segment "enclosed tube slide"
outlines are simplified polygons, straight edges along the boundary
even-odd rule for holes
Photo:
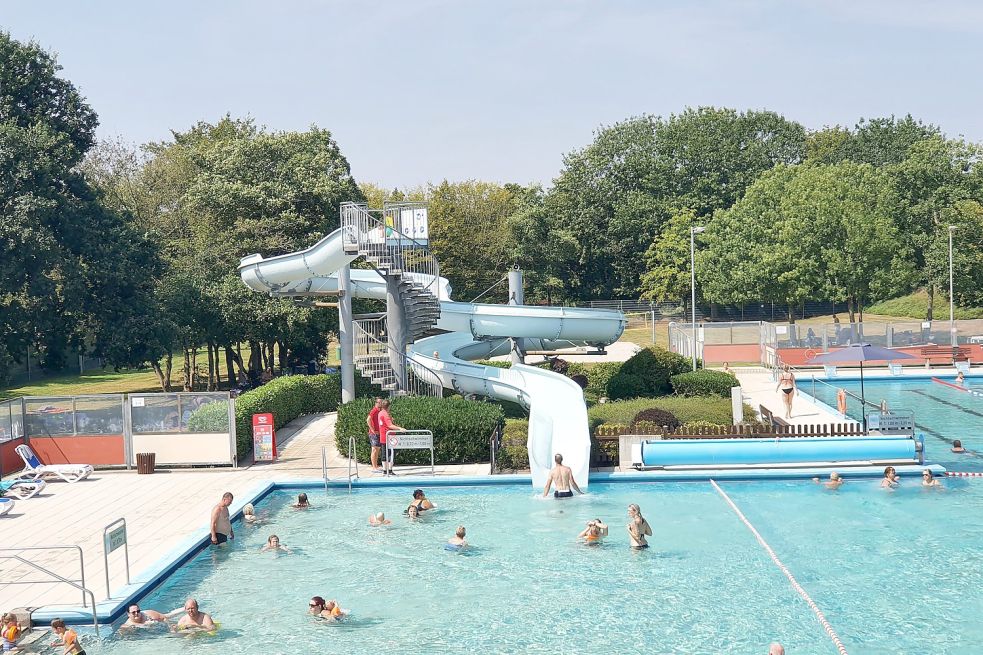
[[[588,419],[582,389],[569,377],[534,367],[518,365],[505,369],[474,364],[470,361],[509,353],[511,338],[522,338],[528,350],[550,350],[586,345],[602,347],[618,340],[627,324],[621,311],[557,307],[542,307],[451,302],[450,286],[445,278],[440,278],[436,287],[441,304],[441,314],[436,327],[447,332],[412,343],[408,355],[426,379],[428,371],[436,374],[445,388],[517,402],[530,410],[528,444],[533,486],[544,487],[555,454],[562,453],[581,489],[588,486],[590,451]],[[306,250],[266,259],[256,253],[243,258],[238,269],[243,280],[252,290],[283,296],[299,296],[338,291],[336,272],[359,256],[344,253],[340,228]],[[386,282],[373,270],[351,269],[352,292],[355,297],[386,300]],[[425,285],[433,279],[420,277]]]

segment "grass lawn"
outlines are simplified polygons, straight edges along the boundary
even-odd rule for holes
[[[655,340],[653,343],[651,327],[627,328],[619,340],[620,341],[635,343],[641,347],[646,347],[654,345],[668,349],[669,342],[668,335],[668,323],[657,323],[655,331]]]
[[[54,376],[16,386],[0,389],[0,400],[23,396],[59,396],[114,393],[147,392],[161,391],[156,375],[151,369],[141,370],[102,371],[98,369],[82,374],[68,374],[60,376]],[[172,370],[172,379],[176,378]]]

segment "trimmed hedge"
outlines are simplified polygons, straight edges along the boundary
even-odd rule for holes
[[[682,356],[659,347],[652,346],[641,350],[624,363],[617,374],[608,381],[608,395],[612,400],[636,397],[655,397],[667,395],[671,392],[670,377],[691,370],[691,362]]]
[[[274,426],[278,429],[301,415],[336,411],[340,402],[341,390],[340,374],[306,376],[299,375],[278,377],[259,387],[240,394],[235,400],[237,451],[239,459],[253,452],[252,415],[259,413],[272,413],[274,417]]]
[[[568,376],[581,375],[586,376],[588,383],[585,391],[587,395],[599,398],[608,394],[608,384],[611,378],[616,377],[622,366],[622,362],[581,363],[577,362],[571,362],[568,371]]]
[[[406,429],[425,429],[433,431],[436,464],[461,464],[487,462],[489,458],[489,440],[494,429],[504,422],[504,411],[496,404],[453,398],[443,399],[407,396],[392,399],[390,410],[394,423]],[[339,407],[335,432],[336,445],[340,453],[347,454],[349,437],[355,436],[357,460],[361,462],[369,462],[370,447],[367,437],[366,417],[373,403],[372,398],[361,398]],[[397,464],[430,464],[430,453],[424,450],[404,450],[397,454]]]
[[[669,379],[676,394],[682,396],[711,396],[730,397],[732,387],[740,385],[737,378],[731,374],[720,371],[704,369],[674,375]]]
[[[655,407],[671,412],[680,422],[706,421],[719,425],[730,425],[732,421],[731,399],[717,397],[691,398],[671,396],[655,399],[637,399],[599,404],[587,409],[592,432],[598,425],[612,423],[630,425],[635,416],[644,409]],[[745,416],[753,416],[753,410],[746,407]]]
[[[200,433],[213,433],[217,432],[224,433],[229,429],[229,424],[228,407],[226,402],[210,402],[200,407],[192,413],[188,419],[188,423],[187,427],[189,432]]]
[[[528,419],[507,419],[503,432],[501,446],[496,456],[496,466],[499,471],[520,471],[529,469],[529,462],[527,446],[528,432]]]
[[[633,418],[631,423],[632,429],[636,429],[638,425],[643,423],[652,424],[659,427],[665,427],[672,431],[682,425],[681,421],[671,412],[662,408],[654,407],[650,407],[640,411]]]

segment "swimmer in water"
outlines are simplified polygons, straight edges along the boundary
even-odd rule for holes
[[[346,616],[348,613],[341,609],[339,604],[335,600],[327,601],[321,596],[314,596],[309,603],[309,614],[325,619],[336,620]]]
[[[260,517],[256,515],[254,504],[248,503],[243,508],[243,521],[248,525],[252,525],[257,526],[264,522]]]
[[[120,628],[133,627],[146,627],[160,623],[168,624],[167,617],[163,614],[154,610],[141,610],[138,604],[133,604],[128,607],[127,614],[127,620]]]
[[[456,530],[455,536],[449,539],[445,547],[449,550],[455,550],[459,551],[465,549],[468,545],[466,538],[466,530],[464,526],[459,526]]]
[[[435,508],[435,506],[426,496],[422,489],[415,489],[413,493],[413,501],[411,502],[411,506],[416,506],[419,512],[427,511]]]
[[[636,550],[647,549],[649,546],[645,538],[647,536],[652,536],[652,530],[647,520],[643,517],[637,504],[631,504],[628,508],[628,514],[630,521],[627,525],[627,530],[629,534],[631,543],[631,548]]]
[[[822,483],[827,489],[838,489],[842,485],[844,481],[840,475],[834,471],[830,473],[829,479],[826,482]],[[812,479],[816,483],[820,483],[820,478],[816,477]]]
[[[930,487],[941,488],[942,486],[939,480],[935,478],[931,470],[929,469],[924,469],[922,473],[922,487]]]
[[[410,519],[415,519],[419,518],[420,514],[419,508],[415,505],[410,505],[405,512]]]
[[[952,445],[951,452],[956,453],[962,453],[966,452],[960,440],[956,439],[957,440],[953,440]]]
[[[262,552],[271,551],[279,551],[287,553],[292,552],[285,545],[281,543],[278,536],[274,534],[269,537],[267,544],[262,547]]]
[[[199,607],[197,601],[192,598],[186,600],[183,608],[185,615],[178,621],[177,630],[198,631],[210,632],[215,630],[216,626],[212,618],[209,614],[199,611]]]
[[[392,521],[386,518],[384,512],[380,512],[369,516],[368,521],[369,525],[375,527],[387,525],[391,525]]]
[[[583,539],[585,544],[590,545],[595,545],[601,543],[601,538],[608,535],[608,526],[602,522],[599,518],[587,522],[586,527],[578,536],[579,539]]]
[[[298,495],[297,502],[291,506],[296,509],[306,509],[310,508],[310,506],[307,495],[306,493],[301,493]]]
[[[883,478],[880,486],[883,488],[898,488],[900,485],[900,481],[897,475],[896,470],[893,466],[887,466],[884,471],[884,478]]]

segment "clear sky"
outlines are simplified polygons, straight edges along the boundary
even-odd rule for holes
[[[100,117],[102,139],[118,136],[135,143],[163,139],[201,120],[213,122],[225,114],[250,117],[274,130],[302,130],[313,123],[331,130],[359,179],[401,188],[444,179],[550,183],[562,167],[563,154],[587,145],[598,128],[638,114],[668,115],[689,106],[709,105],[774,110],[811,128],[835,124],[854,125],[859,118],[908,113],[941,126],[947,134],[983,142],[983,3],[910,0],[817,0],[798,2],[787,0],[567,0],[401,0],[395,1],[261,0],[0,0],[0,26],[20,40],[35,40],[58,56],[64,75],[79,87]]]

